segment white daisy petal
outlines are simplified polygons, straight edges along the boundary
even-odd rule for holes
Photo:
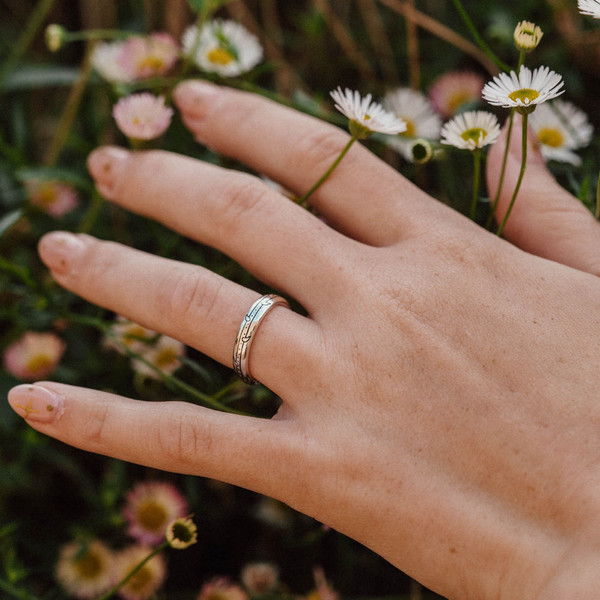
[[[536,134],[540,143],[540,150],[545,159],[569,163],[577,166],[581,164],[581,159],[573,150],[587,146],[593,137],[593,127],[590,123],[586,114],[569,102],[558,100],[543,105],[530,116],[530,126]]]
[[[373,102],[371,94],[367,94],[363,99],[357,91],[352,92],[348,87],[343,91],[339,86],[338,89],[329,93],[334,101],[336,108],[350,120],[351,130],[353,123],[365,132],[364,137],[376,132],[385,134],[394,135],[402,132],[406,130],[407,126],[404,120],[385,110],[379,103]]]
[[[594,17],[592,18],[600,19],[600,0],[578,0],[578,7],[581,14]]]
[[[541,67],[533,71],[522,65],[518,75],[512,70],[509,75],[503,72],[483,87],[482,95],[490,104],[507,108],[515,108],[521,112],[532,112],[538,104],[556,97],[563,93],[561,89],[563,85],[562,77],[547,67]]]
[[[497,118],[491,113],[484,111],[468,111],[458,115],[444,125],[441,131],[441,143],[454,146],[458,148],[473,151],[494,143],[500,134],[500,127]]]

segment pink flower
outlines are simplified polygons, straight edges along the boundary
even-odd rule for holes
[[[250,594],[255,595],[261,595],[266,594],[274,590],[278,582],[279,575],[278,568],[274,565],[270,563],[248,563],[242,568],[241,577],[242,582]]]
[[[451,118],[464,107],[471,107],[480,101],[482,90],[486,81],[481,76],[473,72],[467,72],[453,71],[445,74],[437,78],[433,83],[429,91],[429,99],[436,110],[445,118]]]
[[[79,203],[77,194],[73,187],[67,184],[56,181],[42,181],[34,179],[25,182],[25,186],[27,193],[29,202],[41,210],[54,217],[58,218],[74,209]]]
[[[167,528],[172,521],[189,513],[188,505],[185,499],[175,486],[165,482],[150,482],[148,483],[139,483],[126,495],[126,504],[123,510],[123,515],[129,523],[127,533],[141,543],[146,544],[156,544],[164,540]]]
[[[113,108],[113,115],[119,128],[127,137],[137,140],[147,140],[154,139],[162,135],[169,127],[173,114],[173,110],[165,105],[165,99],[162,95],[158,97],[145,91],[144,93],[134,94],[121,99]]]
[[[27,332],[5,350],[3,360],[5,369],[14,376],[25,381],[34,381],[46,378],[55,370],[65,350],[65,344],[59,337],[52,333]]]
[[[230,583],[229,579],[222,577],[217,577],[203,585],[197,600],[248,600],[248,596],[244,590],[239,585]]]
[[[325,576],[324,571],[322,567],[315,567],[313,571],[316,587],[307,597],[307,600],[339,600],[339,593],[334,590],[328,583]]]
[[[131,80],[136,80],[165,75],[172,69],[178,59],[179,47],[175,40],[168,33],[160,32],[145,36],[135,36],[128,39],[122,48],[118,61],[124,72],[129,73]]]
[[[158,554],[145,563],[119,590],[119,595],[127,600],[147,600],[162,586],[166,576],[166,568],[165,561],[162,555]],[[143,546],[131,546],[117,554],[116,559],[118,574],[117,581],[121,580],[149,555],[153,548]]]

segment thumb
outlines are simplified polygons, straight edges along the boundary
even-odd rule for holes
[[[528,133],[527,166],[519,193],[504,230],[505,237],[523,250],[593,274],[600,275],[600,226],[582,203],[559,185],[548,170],[531,129]],[[509,206],[520,172],[522,153],[522,116],[515,112],[503,186],[496,211],[496,221],[501,222]],[[489,153],[487,163],[487,178],[490,197],[494,200],[499,183],[508,127],[506,123],[502,134]]]

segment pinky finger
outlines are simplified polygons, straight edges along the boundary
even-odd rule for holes
[[[158,469],[213,478],[247,488],[267,495],[279,496],[282,488],[283,465],[289,464],[289,452],[292,444],[291,423],[282,419],[268,420],[217,412],[179,401],[152,403],[134,400],[108,393],[50,382],[18,385],[9,392],[8,399],[12,408],[38,431],[78,448]]]

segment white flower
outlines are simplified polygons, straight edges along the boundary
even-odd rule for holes
[[[185,345],[179,341],[162,334],[153,345],[147,344],[144,348],[140,348],[139,353],[145,361],[151,364],[164,374],[170,375],[181,366],[181,362],[180,358],[184,355],[185,349]],[[137,359],[132,359],[132,368],[137,372],[155,379],[160,379],[159,373],[143,362]]]
[[[126,42],[122,41],[106,42],[98,44],[93,50],[92,59],[92,64],[95,70],[106,80],[112,83],[126,83],[134,81],[133,75],[121,64],[121,60],[125,47]]]
[[[127,137],[137,140],[147,140],[154,139],[160,136],[168,129],[174,111],[165,105],[165,98],[161,96],[157,97],[150,93],[145,92],[122,97],[113,108],[113,116],[119,128]]]
[[[241,24],[227,20],[214,20],[205,24],[198,35],[198,29],[194,26],[189,27],[184,34],[182,40],[184,55],[190,55],[194,52],[193,60],[201,70],[225,77],[235,77],[247,72],[256,66],[263,58],[263,50],[258,38],[245,29]]]
[[[516,108],[519,112],[528,113],[533,111],[537,105],[558,96],[564,92],[562,89],[563,83],[561,76],[545,67],[541,67],[533,71],[522,65],[518,75],[512,70],[510,74],[502,73],[495,77],[492,82],[488,82],[483,88],[482,95],[490,104],[507,108]]]
[[[593,134],[593,127],[590,123],[585,113],[569,102],[558,100],[551,103],[541,106],[531,115],[530,124],[538,139],[541,152],[545,159],[569,163],[579,167],[582,161],[580,157],[572,151],[590,144]]]
[[[522,52],[529,52],[535,49],[538,45],[543,35],[541,28],[533,23],[528,21],[521,21],[516,27],[514,31],[514,39],[517,49]]]
[[[406,160],[413,160],[412,147],[415,138],[422,138],[430,140],[438,140],[442,123],[440,118],[435,112],[430,102],[421,92],[408,88],[399,88],[387,93],[382,106],[406,122],[406,129],[397,136],[387,138],[388,144],[400,152]]]
[[[392,135],[403,133],[408,127],[404,120],[385,110],[379,103],[373,102],[370,93],[362,99],[359,93],[346,88],[344,92],[339,88],[329,93],[335,102],[335,107],[350,120],[350,132],[360,138],[364,138],[376,132]]]
[[[591,16],[597,19],[600,19],[600,0],[578,0],[578,7],[581,14]]]
[[[469,111],[458,115],[444,125],[441,132],[442,137],[441,143],[454,146],[458,148],[474,151],[495,142],[500,134],[500,127],[497,118],[491,113],[484,111]]]

